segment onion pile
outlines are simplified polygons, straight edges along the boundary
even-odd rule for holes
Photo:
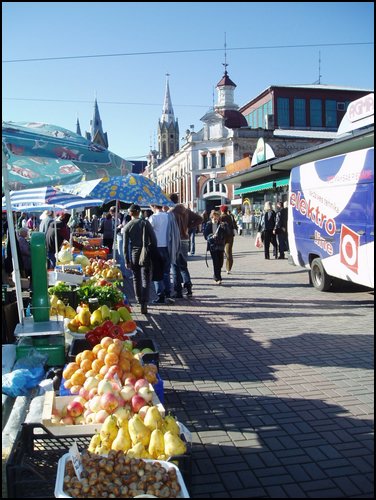
[[[82,453],[83,473],[80,482],[75,474],[72,462],[67,461],[64,479],[64,492],[75,498],[126,498],[146,494],[162,498],[176,498],[181,490],[175,468],[166,469],[158,462],[147,462],[141,459],[128,458],[122,451],[115,451],[111,450],[106,458],[86,451]]]

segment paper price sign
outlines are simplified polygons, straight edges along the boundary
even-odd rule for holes
[[[79,480],[81,480],[81,476],[83,472],[83,466],[80,452],[79,452],[76,441],[69,449],[69,452],[70,456],[76,475]]]

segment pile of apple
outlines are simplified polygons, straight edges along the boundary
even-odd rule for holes
[[[53,412],[51,424],[86,424],[103,423],[108,415],[115,414],[119,417],[138,413],[142,407],[152,405],[154,391],[151,384],[157,383],[157,367],[152,364],[143,365],[131,352],[132,342],[106,337],[91,350],[86,350],[76,355],[75,362],[68,363],[63,372],[64,387],[70,390],[71,394],[76,394],[73,400],[59,412],[56,408]]]
[[[102,278],[116,280],[121,280],[123,277],[121,272],[119,268],[115,264],[114,260],[106,260],[99,258],[89,258],[90,264],[84,267],[83,272],[88,276],[92,276],[96,278]]]

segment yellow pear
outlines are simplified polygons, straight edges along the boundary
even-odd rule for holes
[[[91,439],[88,449],[89,452],[94,453],[96,448],[99,447],[100,447],[101,443],[100,435],[98,434],[94,434]]]
[[[165,432],[169,431],[178,436],[180,436],[180,430],[176,420],[172,415],[169,415],[164,418],[163,426],[164,432]]]
[[[158,429],[154,429],[151,434],[150,439],[149,448],[148,446],[148,451],[153,458],[157,459],[160,455],[164,453],[165,448],[164,443],[164,436],[162,431]]]
[[[116,437],[118,433],[117,420],[115,416],[111,415],[109,415],[105,420],[100,430],[100,435],[102,442],[109,441],[113,442]]]
[[[126,452],[127,457],[134,458],[150,458],[148,453],[144,446],[141,442],[138,442],[131,448]]]
[[[51,307],[55,307],[57,306],[58,298],[56,295],[52,295],[50,298],[50,305]]]
[[[149,428],[145,426],[139,415],[135,414],[128,422],[128,426],[129,432],[133,445],[140,442],[145,447],[149,445],[150,438],[151,432]]]
[[[157,407],[156,406],[152,406],[150,407],[149,407],[145,415],[144,420],[144,425],[150,429],[150,431],[152,431],[157,428],[161,429],[163,424],[162,416],[161,415]]]
[[[58,315],[60,315],[64,316],[65,312],[65,305],[63,301],[59,299],[56,303],[56,306],[58,311]]]
[[[187,450],[185,443],[181,439],[180,437],[174,434],[170,431],[167,431],[164,435],[164,444],[165,454],[170,457],[171,456],[184,454]]]
[[[70,306],[69,305],[65,307],[65,317],[71,319],[73,319],[75,317],[76,313],[74,309]]]
[[[82,325],[86,326],[90,326],[90,322],[91,314],[89,309],[83,308],[78,315],[78,319]]]
[[[112,441],[111,449],[113,450],[127,452],[132,446],[131,440],[130,437],[128,430],[123,425],[119,430],[117,435],[113,442]]]

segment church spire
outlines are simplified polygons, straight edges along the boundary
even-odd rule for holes
[[[78,135],[82,135],[79,121],[79,119],[77,116],[76,128],[76,132]]]
[[[90,123],[91,125],[91,134],[94,138],[97,133],[98,132],[103,135],[102,122],[100,117],[99,110],[97,100],[95,97],[94,109],[93,118]]]
[[[168,78],[170,75],[166,73],[166,82],[165,95],[161,119],[159,120],[158,127],[158,142],[159,156],[163,160],[176,153],[179,149],[179,128],[177,119],[175,119],[170,95],[169,82]]]
[[[93,114],[93,118],[90,122],[91,131],[90,133],[86,132],[86,136],[89,140],[93,142],[101,145],[106,148],[108,148],[108,142],[107,133],[104,134],[98,106],[97,99],[95,96],[94,110]]]
[[[170,76],[167,72],[166,77],[166,82],[165,95],[163,107],[162,112],[161,122],[169,124],[175,121],[173,108],[172,105],[170,94],[169,84],[169,80],[168,77]]]

